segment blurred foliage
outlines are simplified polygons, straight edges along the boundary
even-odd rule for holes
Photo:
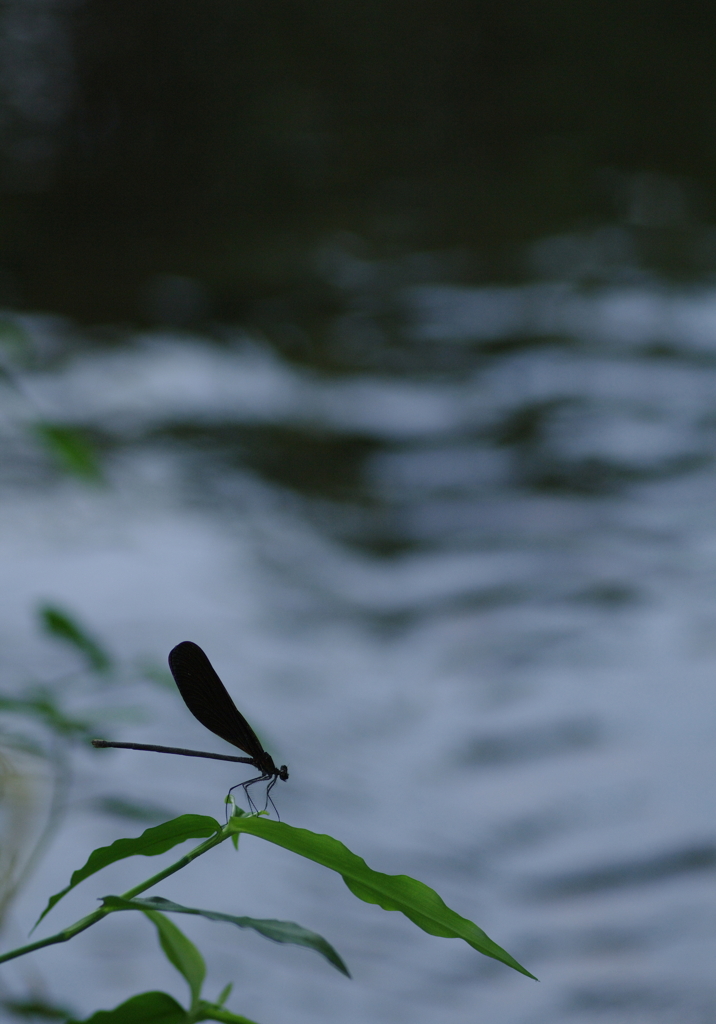
[[[0,1004],[6,1012],[15,1017],[33,1020],[65,1020],[71,1015],[68,1009],[38,998],[27,998],[29,999],[3,1000]]]
[[[37,625],[46,635],[68,646],[80,658],[78,668],[48,683],[20,682],[13,692],[0,692],[0,886],[0,926],[18,891],[26,885],[57,833],[67,809],[72,781],[72,754],[78,743],[90,750],[89,738],[123,717],[123,709],[98,708],[95,700],[99,686],[103,691],[110,671],[117,682],[142,679],[131,667],[119,665],[105,647],[77,617],[56,603],[46,603],[37,609]],[[5,985],[0,988],[0,1009],[5,1016],[30,1020],[66,1020],[71,1011],[55,1004],[44,992],[11,993]],[[172,811],[122,796],[100,795],[85,804],[87,811],[153,823],[165,819]]]
[[[48,634],[70,645],[82,654],[86,660],[89,667],[95,671],[105,673],[112,667],[112,658],[108,653],[78,622],[67,610],[53,604],[43,604],[38,610],[38,614],[41,625]]]
[[[11,698],[0,695],[0,712],[22,714],[38,720],[58,736],[91,736],[94,730],[90,722],[71,717],[64,713],[50,691],[44,688],[34,688],[31,692],[31,696],[24,698]]]
[[[361,476],[364,462],[380,445],[375,439],[358,434],[337,434],[325,428],[275,424],[206,424],[186,422],[175,424],[154,432],[153,436],[179,443],[184,451],[194,451],[204,456],[204,462],[218,463],[224,470],[248,465],[265,479],[305,494],[339,500],[353,498],[365,490]],[[204,474],[211,471],[204,464]]]
[[[0,840],[0,920],[19,889],[30,876],[53,836],[65,812],[71,781],[71,752],[78,742],[89,746],[89,740],[109,722],[123,718],[123,709],[87,707],[87,699],[92,700],[98,684],[104,686],[108,672],[116,667],[110,654],[71,613],[55,604],[46,603],[36,610],[38,626],[51,637],[67,645],[80,656],[83,668],[60,676],[61,686],[54,682],[20,684],[13,693],[0,692],[0,804],[3,809]],[[155,807],[135,805],[129,800],[98,796],[90,809],[121,817],[148,820],[160,817],[166,811]],[[43,1016],[35,997],[12,1004],[11,1013]],[[42,797],[38,798],[36,773],[37,763],[45,763],[48,777],[41,783]],[[77,711],[78,698],[83,708]]]
[[[460,274],[467,279],[515,279],[527,273],[522,248],[527,240],[617,219],[633,225],[636,244],[669,274],[695,273],[713,260],[689,242],[694,219],[712,219],[716,189],[716,150],[713,132],[716,8],[700,1],[572,0],[421,0],[409,4],[399,0],[269,0],[265,2],[205,0],[91,0],[57,8],[56,59],[35,67],[38,95],[57,78],[52,118],[24,113],[6,87],[0,256],[6,302],[64,311],[93,323],[142,319],[184,325],[208,315],[253,318],[271,296],[302,293],[317,310],[324,302],[313,260],[316,242],[338,232],[354,232],[380,253],[463,249],[467,254]],[[5,78],[21,83],[28,70],[17,55]],[[64,80],[57,70],[65,53]]]
[[[122,796],[107,795],[92,802],[92,808],[101,813],[136,821],[156,824],[168,818],[172,812],[155,804],[130,800]]]
[[[151,991],[134,996],[114,1009],[107,1011],[101,1010],[91,1015],[83,1024],[188,1024],[190,1018],[182,1006],[168,994],[158,991]],[[79,1024],[79,1022],[71,1020],[67,1024]]]
[[[60,468],[69,474],[91,483],[102,483],[103,477],[99,462],[91,445],[84,432],[77,428],[47,423],[34,424],[33,430],[45,449],[49,452]]]

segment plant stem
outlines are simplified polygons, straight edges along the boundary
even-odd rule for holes
[[[81,919],[74,924],[50,937],[42,939],[18,948],[0,956],[0,963],[16,958],[43,947],[62,942],[67,941],[75,935],[89,927],[105,916],[108,911],[101,908],[91,914]]]
[[[232,836],[225,826],[222,831],[213,836],[189,852],[173,864],[159,872],[144,882],[132,888],[121,895],[123,899],[131,899],[192,862],[197,858]]]
[[[0,955],[0,963],[10,960],[47,946],[67,941],[93,925],[113,911],[112,908],[102,907],[52,936],[34,942]],[[174,863],[121,895],[123,899],[131,899],[187,865],[200,856],[230,837],[231,834],[226,827],[222,831],[199,845]]]

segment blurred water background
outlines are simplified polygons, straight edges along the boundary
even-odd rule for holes
[[[22,943],[38,912],[94,848],[184,811],[220,816],[233,769],[144,753],[91,750],[90,735],[225,750],[188,715],[164,666],[168,649],[185,638],[199,642],[289,778],[274,791],[284,821],[339,837],[378,870],[420,877],[540,977],[540,985],[353,898],[337,877],[246,838],[162,884],[157,893],[188,905],[297,921],[326,935],[350,965],[350,983],[310,954],[194,919],[180,922],[209,959],[209,997],[234,980],[230,1009],[260,1021],[539,1024],[710,1024],[716,1017],[716,829],[713,805],[716,643],[716,275],[714,11],[702,4],[503,4],[137,3],[6,0],[0,9],[2,174],[0,447],[1,649],[0,873],[5,949]],[[0,994],[7,1019],[48,1017],[56,1006],[83,1015],[151,987],[185,995],[146,923],[119,914],[73,940],[3,966]],[[43,926],[58,929],[158,867],[130,859],[74,891]],[[95,639],[73,643],[67,613]],[[45,829],[45,857],[21,873]]]

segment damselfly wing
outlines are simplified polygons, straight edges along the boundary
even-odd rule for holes
[[[210,731],[246,753],[249,757],[239,757],[158,745],[92,740],[93,746],[152,751],[244,763],[253,765],[262,774],[230,788],[229,793],[239,786],[245,790],[249,804],[254,807],[247,789],[256,782],[267,781],[267,803],[270,799],[270,792],[278,779],[288,780],[287,765],[276,766],[271,756],[263,747],[251,726],[237,708],[203,650],[193,642],[185,641],[173,648],[169,655],[169,666],[184,702],[196,719]]]

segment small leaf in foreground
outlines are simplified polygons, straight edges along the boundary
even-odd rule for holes
[[[184,1024],[189,1021],[186,1011],[168,994],[158,991],[151,991],[134,996],[112,1010],[99,1010],[82,1022],[71,1020],[66,1024]]]
[[[100,484],[103,479],[101,467],[94,450],[85,433],[77,428],[44,422],[35,424],[33,429],[36,436],[61,469],[70,474],[91,483]]]
[[[227,1024],[256,1024],[256,1022],[250,1020],[244,1016],[235,1014],[225,1009],[222,1005],[209,1003],[201,1000],[196,1010],[192,1015],[192,1021],[215,1020]]]
[[[85,657],[91,669],[95,671],[105,673],[111,668],[112,660],[110,656],[94,638],[64,609],[51,603],[41,605],[38,609],[38,615],[42,626],[48,634],[71,645]]]
[[[72,735],[77,736],[92,730],[91,723],[66,716],[58,706],[52,695],[44,689],[37,688],[30,691],[30,696],[24,699],[0,697],[0,711],[23,714],[40,720],[47,728],[60,735]]]
[[[256,919],[249,917],[240,917],[218,912],[185,907],[160,897],[146,898],[138,897],[129,901],[113,895],[102,898],[103,906],[118,910],[153,910],[165,913],[181,913],[201,916],[214,921],[222,921],[234,924],[241,928],[250,928],[267,938],[279,943],[300,945],[317,951],[342,973],[349,977],[349,972],[342,959],[332,946],[321,936],[293,922],[270,919]]]
[[[144,913],[154,924],[157,929],[159,939],[162,949],[169,960],[183,976],[189,985],[193,1008],[197,1005],[206,973],[206,967],[203,957],[196,947],[175,924],[158,912],[145,908]]]
[[[27,1018],[34,1020],[40,1019],[48,1021],[53,1020],[66,1021],[71,1015],[67,1009],[39,998],[29,998],[27,999],[11,999],[3,1000],[0,1004],[7,1012],[13,1016]]]
[[[228,983],[222,990],[218,997],[215,1005],[222,1007],[226,1001],[229,997],[233,988],[233,983]]]
[[[478,951],[502,962],[530,978],[537,979],[475,924],[448,908],[436,892],[422,882],[405,875],[389,875],[374,871],[363,860],[334,838],[257,816],[230,819],[230,827],[234,830],[257,836],[323,865],[341,874],[348,888],[361,900],[379,905],[385,910],[401,912],[427,933],[443,937],[461,938]]]
[[[175,846],[189,839],[200,838],[207,838],[221,831],[221,826],[215,819],[209,816],[186,814],[157,826],[147,829],[138,837],[115,840],[110,846],[98,848],[92,852],[84,866],[73,873],[69,885],[51,897],[34,927],[36,927],[46,915],[68,892],[85,879],[112,863],[134,855],[154,856],[166,852]]]

